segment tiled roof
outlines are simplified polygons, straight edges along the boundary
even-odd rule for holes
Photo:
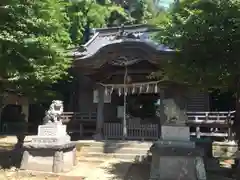
[[[111,28],[107,28],[93,29],[93,35],[89,41],[78,49],[74,50],[73,55],[76,59],[86,59],[91,57],[95,55],[98,51],[107,46],[119,44],[128,42],[132,43],[141,44],[147,45],[157,51],[167,52],[168,51],[172,51],[174,50],[168,48],[165,46],[157,43],[150,39],[149,34],[149,33],[157,30],[150,26],[146,25],[131,25],[133,26],[115,27]],[[121,35],[119,34],[122,33]]]

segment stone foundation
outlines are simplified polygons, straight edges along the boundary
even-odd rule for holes
[[[194,144],[191,142],[183,142],[182,145],[179,141],[173,142],[175,141],[158,141],[152,146],[150,150],[152,153],[152,160],[151,169],[150,180],[200,180],[206,180],[206,174],[202,158],[203,154],[203,151],[194,147]]]
[[[150,151],[152,154],[152,162],[151,167],[150,180],[206,180],[206,174],[203,159],[204,153],[202,149],[196,148],[195,143],[190,141],[190,134],[189,127],[182,125],[163,125],[161,128],[161,134],[162,139],[154,143],[150,149]]]
[[[77,163],[76,154],[76,147],[75,143],[66,143],[62,145],[56,145],[48,144],[44,145],[38,144],[40,145],[29,143],[24,145],[24,153],[23,155],[21,164],[20,169],[27,170],[41,171],[48,172],[52,172],[56,173],[67,172],[71,170]]]

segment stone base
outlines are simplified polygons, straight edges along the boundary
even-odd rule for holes
[[[202,157],[203,157],[203,151],[195,147],[194,144],[195,143],[183,141],[181,144],[181,141],[160,141],[153,144],[150,150],[152,154],[152,160],[151,169],[150,180],[200,180],[206,180],[206,174],[204,165]]]
[[[93,135],[93,139],[97,141],[103,140],[103,135],[101,133],[97,133]]]
[[[44,144],[62,144],[70,142],[70,138],[71,139],[69,135],[64,135],[66,136],[48,136],[50,137],[44,136],[36,136],[32,138],[32,143],[39,144],[39,143]]]
[[[188,126],[184,125],[165,125],[161,126],[161,136],[163,140],[182,141],[189,141],[190,139],[190,130]]]
[[[67,143],[60,145],[48,144],[44,144],[26,143],[28,144],[24,144],[24,151],[21,164],[20,169],[25,170],[32,170],[37,171],[52,172],[56,173],[67,172],[71,170],[77,163],[76,154],[76,144],[74,143]]]

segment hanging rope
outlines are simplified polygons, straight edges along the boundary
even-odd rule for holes
[[[120,97],[123,94],[133,94],[150,93],[159,93],[159,88],[158,84],[162,81],[154,81],[148,82],[134,83],[128,84],[127,81],[128,72],[126,66],[125,68],[124,79],[124,83],[122,84],[108,84],[98,83],[102,86],[105,87],[105,94],[110,96],[115,89]]]
[[[115,88],[127,86],[125,87],[138,87],[146,85],[155,85],[160,83],[162,81],[150,81],[148,82],[141,82],[137,83],[125,84],[112,84],[98,83],[101,85],[105,87],[113,87]]]

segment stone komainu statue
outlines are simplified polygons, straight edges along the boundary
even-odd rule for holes
[[[54,123],[62,123],[61,116],[63,112],[63,101],[59,100],[53,100],[49,108],[50,109],[45,112],[45,116],[43,120],[43,124]]]

